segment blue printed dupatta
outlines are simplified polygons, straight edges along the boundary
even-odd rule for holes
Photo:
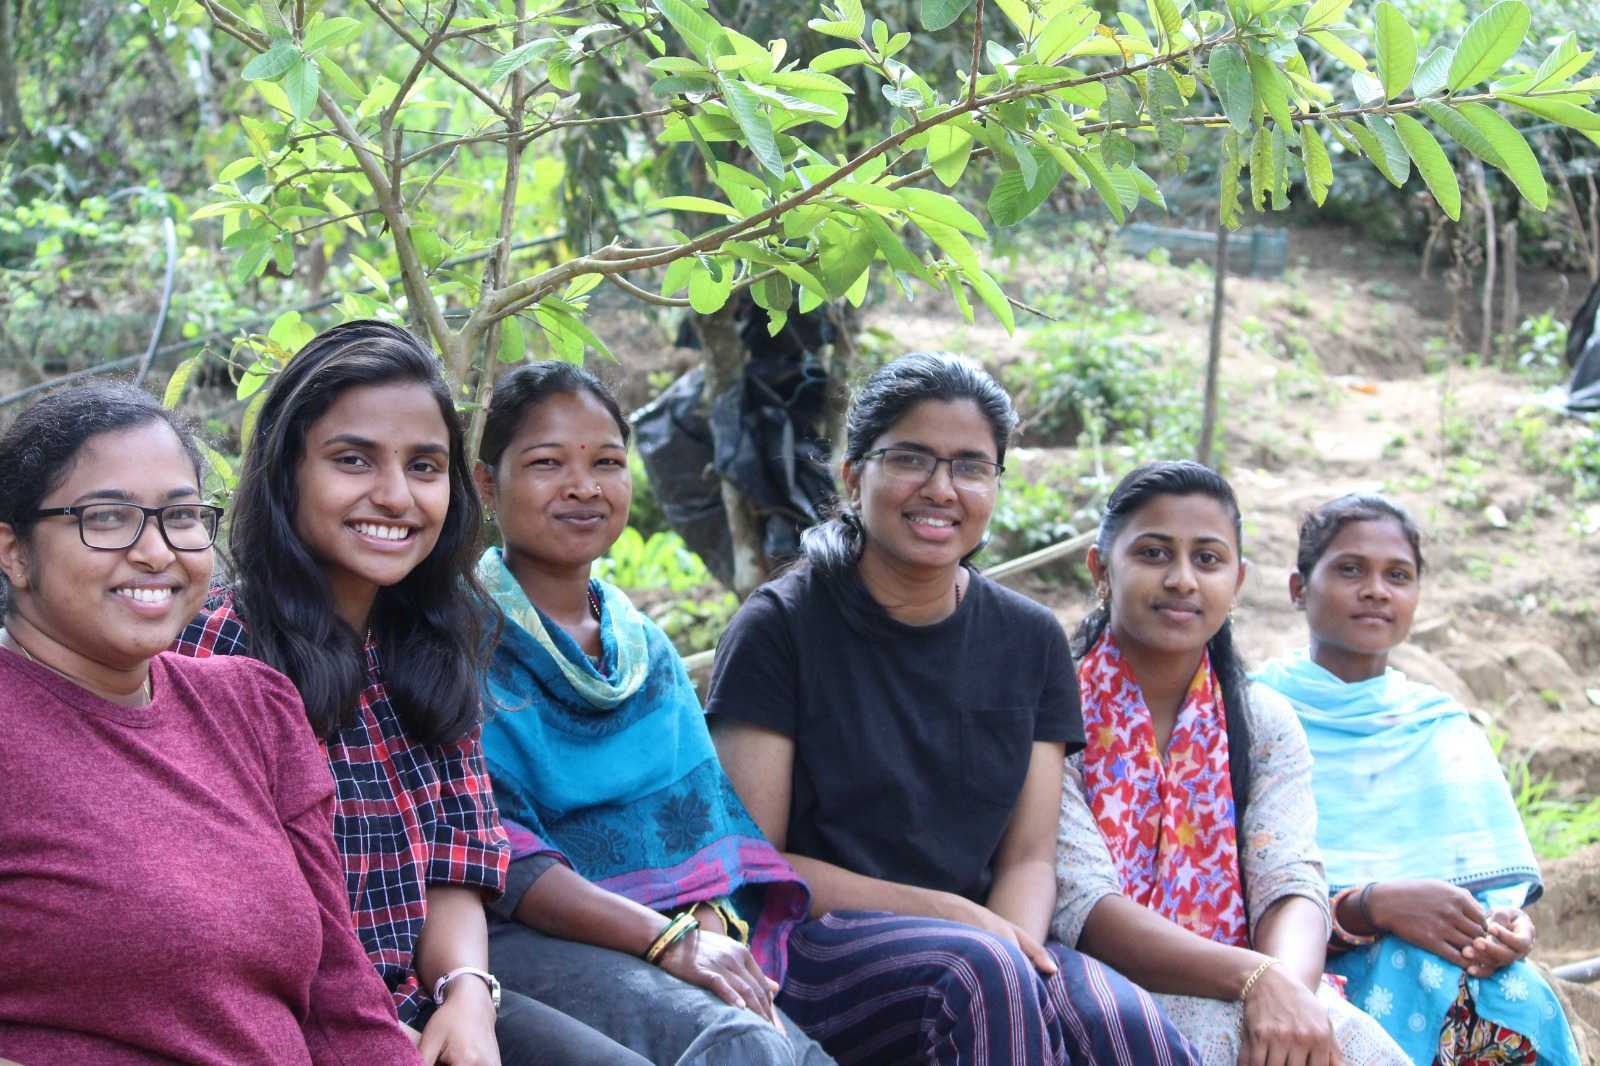
[[[1520,906],[1537,898],[1542,888],[1537,865],[1504,776],[1483,733],[1460,705],[1435,687],[1411,681],[1396,669],[1362,682],[1346,683],[1301,653],[1267,663],[1254,678],[1290,699],[1306,732],[1313,759],[1312,780],[1318,815],[1317,837],[1331,889],[1408,878],[1444,880],[1467,890],[1486,906]],[[1327,971],[1346,977],[1348,998],[1378,1020],[1415,1063],[1433,1063],[1443,1023],[1464,979],[1477,1015],[1528,1038],[1543,1064],[1578,1066],[1577,1049],[1557,998],[1543,977],[1523,959],[1486,978],[1474,978],[1439,956],[1387,934],[1371,945],[1329,956]]]
[[[719,765],[695,688],[670,640],[615,587],[597,580],[590,584],[600,598],[602,654],[599,667],[528,599],[496,547],[480,558],[478,576],[506,617],[483,683],[487,715],[481,738],[494,792],[516,859],[545,853],[599,886],[663,913],[703,901],[726,898],[749,927],[749,947],[765,973],[782,983],[789,932],[808,916],[810,893],[798,874],[762,835]]]

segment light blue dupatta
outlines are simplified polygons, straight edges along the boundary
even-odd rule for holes
[[[1347,684],[1302,653],[1268,662],[1254,677],[1287,697],[1294,705],[1306,733],[1314,761],[1312,778],[1318,814],[1318,840],[1332,890],[1373,881],[1413,878],[1440,879],[1473,891],[1524,886],[1529,903],[1543,891],[1537,865],[1505,779],[1484,734],[1461,706],[1435,687],[1411,681],[1392,667],[1378,678]]]
[[[1305,729],[1313,757],[1312,778],[1318,817],[1317,836],[1332,890],[1370,882],[1412,878],[1444,880],[1468,890],[1485,906],[1519,906],[1543,892],[1537,865],[1504,777],[1485,736],[1461,706],[1436,688],[1409,680],[1395,669],[1361,683],[1345,683],[1302,653],[1270,662],[1254,677],[1291,700]],[[1347,979],[1348,998],[1380,1022],[1417,1066],[1432,1064],[1446,1017],[1464,980],[1476,1014],[1528,1038],[1544,1065],[1578,1066],[1577,1049],[1557,998],[1543,977],[1526,961],[1517,962],[1486,978],[1474,978],[1440,957],[1387,934],[1369,946],[1330,955],[1326,969]]]

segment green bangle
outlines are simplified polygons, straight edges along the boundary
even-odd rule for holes
[[[675,944],[685,936],[699,928],[699,923],[690,910],[681,913],[671,920],[650,945],[643,957],[646,962],[657,965],[660,958]]]

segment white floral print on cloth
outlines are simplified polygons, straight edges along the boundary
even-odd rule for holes
[[[1468,978],[1461,969],[1437,956],[1391,935],[1363,948],[1331,957],[1328,971],[1346,977],[1348,997],[1380,1021],[1413,1062],[1425,1066],[1435,1063],[1445,1040],[1460,1049],[1443,1057],[1453,1066],[1484,1066],[1525,1061],[1524,1053],[1536,1053],[1539,1063],[1554,1066],[1579,1066],[1576,1045],[1554,992],[1532,965],[1522,960],[1485,979]],[[1502,1035],[1501,1047],[1494,1046],[1496,1032]]]
[[[1329,895],[1315,845],[1316,815],[1310,784],[1311,760],[1302,729],[1289,703],[1276,692],[1254,683],[1249,689],[1248,716],[1250,730],[1251,791],[1238,839],[1251,925],[1279,900],[1292,895],[1312,900],[1326,914]],[[1076,944],[1093,906],[1106,896],[1122,894],[1117,871],[1086,800],[1080,770],[1082,758],[1072,757],[1065,780],[1057,852],[1057,906],[1051,934],[1069,946]],[[1157,999],[1179,1030],[1196,1045],[1206,1066],[1236,1066],[1242,1023],[1242,1009],[1238,1003],[1189,996],[1157,995]],[[1328,1008],[1345,1066],[1408,1066],[1409,1059],[1375,1021],[1324,983],[1317,994]]]

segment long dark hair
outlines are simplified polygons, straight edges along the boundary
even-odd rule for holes
[[[90,438],[102,434],[135,429],[151,423],[163,423],[172,429],[195,470],[197,488],[202,480],[202,463],[195,437],[185,422],[147,393],[131,385],[113,382],[83,384],[51,393],[24,410],[0,438],[0,523],[9,525],[23,544],[28,544],[36,519],[32,517],[42,500],[68,476],[80,450]],[[11,613],[12,603],[10,583],[0,573],[0,616]]]
[[[614,394],[600,379],[586,369],[563,361],[549,360],[520,366],[501,377],[495,384],[485,423],[478,459],[491,469],[495,468],[529,411],[555,395],[585,393],[595,398],[616,422],[625,446],[630,440],[631,428]]]
[[[1241,557],[1243,553],[1241,512],[1231,485],[1214,470],[1194,461],[1160,461],[1135,468],[1117,484],[1106,504],[1095,544],[1102,559],[1109,559],[1115,539],[1139,510],[1156,497],[1202,495],[1217,501],[1229,512]],[[1226,620],[1206,646],[1221,687],[1229,747],[1229,775],[1235,803],[1235,826],[1242,826],[1251,782],[1249,751],[1251,738],[1248,720],[1248,677],[1235,647],[1231,620]],[[1111,606],[1108,598],[1100,603],[1084,618],[1074,634],[1072,652],[1080,661],[1099,642],[1109,623]]]
[[[1398,524],[1412,550],[1418,574],[1422,573],[1425,565],[1421,548],[1421,533],[1411,515],[1402,506],[1380,495],[1352,493],[1329,501],[1309,512],[1300,526],[1296,558],[1296,568],[1303,581],[1309,581],[1312,571],[1331,543],[1345,526],[1353,522],[1391,520]]]
[[[974,402],[990,425],[996,449],[996,460],[1003,464],[1007,446],[1019,419],[1009,395],[985,369],[968,359],[945,352],[913,352],[900,357],[873,372],[852,398],[846,421],[845,461],[858,464],[877,440],[918,404],[927,401],[955,402],[966,400]],[[830,576],[851,569],[859,560],[867,535],[860,517],[842,500],[831,518],[805,531],[800,542],[804,557],[813,568]]]
[[[477,670],[485,645],[481,631],[491,603],[473,576],[482,511],[470,477],[463,430],[436,358],[408,331],[381,321],[361,320],[330,328],[311,340],[274,380],[247,450],[234,505],[230,539],[237,603],[250,632],[251,654],[286,674],[299,690],[313,728],[325,739],[352,722],[367,676],[363,638],[338,616],[329,583],[293,527],[298,500],[296,477],[309,427],[349,388],[404,382],[422,385],[435,397],[449,434],[449,506],[438,541],[428,556],[399,583],[379,590],[371,614],[371,632],[379,647],[387,693],[409,737],[421,743],[445,744],[463,737],[481,718]]]

